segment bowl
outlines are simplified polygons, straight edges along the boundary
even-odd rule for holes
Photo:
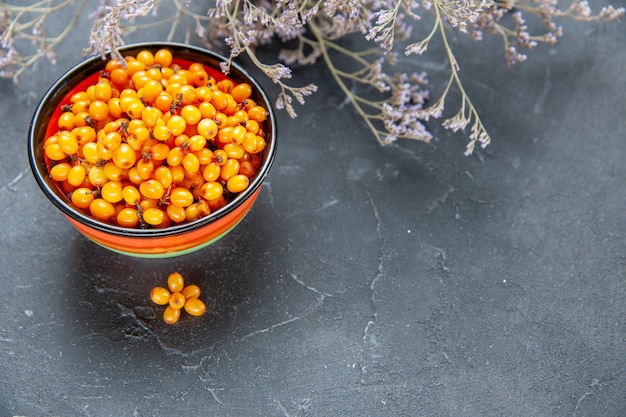
[[[139,43],[126,45],[118,48],[122,56],[135,55],[144,49],[153,53],[161,49],[169,49],[173,54],[174,62],[182,66],[192,61],[203,64],[208,74],[218,80],[229,78],[236,83],[248,82],[254,90],[250,98],[267,110],[267,119],[261,123],[266,146],[260,153],[260,162],[246,189],[238,193],[224,206],[199,219],[159,228],[130,228],[97,219],[73,205],[68,196],[51,177],[49,171],[51,164],[44,151],[44,140],[58,130],[57,124],[61,113],[60,108],[69,101],[70,96],[88,83],[97,79],[107,62],[99,56],[88,58],[70,69],[55,82],[45,94],[34,112],[28,134],[28,153],[30,166],[37,183],[47,198],[79,232],[90,240],[110,250],[130,256],[154,258],[159,258],[183,255],[203,248],[218,240],[234,228],[252,208],[275,157],[277,132],[274,112],[268,97],[259,83],[241,66],[232,61],[227,77],[220,70],[220,64],[226,61],[224,57],[209,50],[180,43],[163,42],[159,43]]]

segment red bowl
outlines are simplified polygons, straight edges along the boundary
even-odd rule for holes
[[[61,113],[60,107],[69,101],[70,96],[98,77],[99,72],[105,68],[106,61],[97,56],[88,59],[73,67],[57,80],[45,94],[34,112],[28,134],[28,155],[31,168],[38,185],[46,196],[65,216],[78,231],[94,242],[108,249],[131,256],[160,258],[186,254],[210,245],[233,229],[251,209],[261,190],[262,184],[273,162],[276,151],[276,123],[274,111],[264,90],[248,72],[236,63],[232,62],[228,76],[236,83],[247,82],[253,87],[252,99],[267,109],[268,116],[262,127],[265,133],[266,148],[262,151],[260,164],[247,189],[238,194],[223,207],[195,221],[162,228],[146,229],[125,228],[97,220],[73,206],[66,195],[49,175],[49,164],[44,153],[44,140],[56,131],[56,121]],[[201,62],[209,74],[218,80],[228,77],[220,72],[220,64],[227,59],[209,50],[183,44],[162,42],[131,44],[118,48],[122,55],[134,55],[143,50],[154,52],[163,48],[171,50],[177,63]]]

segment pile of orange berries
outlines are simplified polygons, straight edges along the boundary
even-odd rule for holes
[[[177,272],[173,272],[168,277],[167,282],[168,288],[158,286],[153,288],[150,293],[150,298],[156,305],[167,305],[163,314],[163,318],[166,323],[172,325],[179,321],[182,309],[192,316],[202,316],[206,311],[206,305],[199,299],[200,293],[200,289],[196,284],[184,285],[184,279],[181,274]]]
[[[170,50],[162,49],[153,53],[145,49],[121,62],[112,59],[86,88],[73,91],[61,106],[53,131],[45,140],[44,152],[49,162],[49,174],[75,206],[99,220],[130,228],[165,227],[198,219],[223,206],[235,195],[245,190],[258,169],[265,146],[263,123],[268,115],[267,109],[254,102],[252,86],[247,82],[237,83],[225,77],[217,81],[201,63],[177,61]]]

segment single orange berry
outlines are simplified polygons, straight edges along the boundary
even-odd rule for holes
[[[176,292],[180,292],[183,290],[184,286],[184,279],[181,274],[177,272],[172,272],[168,277],[167,281],[169,290],[174,293]]]
[[[170,325],[171,325],[175,324],[179,319],[181,314],[181,310],[179,309],[175,309],[170,306],[168,306],[164,311],[163,316],[164,322]]]
[[[184,308],[187,313],[193,316],[202,316],[206,311],[206,307],[205,303],[198,298],[188,298],[184,305]]]
[[[171,293],[171,294],[168,301],[170,307],[175,309],[179,309],[183,308],[184,305],[186,300],[185,296],[182,293],[178,292],[174,292],[176,293]]]
[[[199,298],[201,292],[200,287],[194,284],[189,284],[191,285],[187,285],[182,291],[183,296],[184,295],[187,300],[191,298]]]
[[[157,286],[152,289],[150,293],[150,299],[156,304],[161,305],[165,305],[169,303],[171,293],[168,289],[163,287]]]

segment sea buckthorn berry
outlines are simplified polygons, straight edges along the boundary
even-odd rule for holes
[[[144,211],[151,208],[160,208],[160,201],[161,200],[144,198],[140,200],[139,205],[140,209]]]
[[[204,102],[208,102],[211,100],[212,96],[212,91],[210,87],[205,86],[201,86],[197,88],[196,89],[197,100]]]
[[[223,194],[222,196],[217,199],[208,201],[206,202],[208,206],[211,211],[214,211],[219,209],[227,204],[227,201]]]
[[[228,159],[225,164],[221,166],[220,174],[220,178],[224,181],[228,181],[232,177],[238,174],[240,165],[239,161],[236,159]]]
[[[219,81],[216,85],[217,89],[221,91],[221,92],[230,93],[235,84],[232,80],[228,79],[224,79]]]
[[[122,137],[119,132],[114,131],[109,133],[104,137],[101,140],[102,146],[106,149],[110,151],[113,151],[118,148],[121,143],[122,143]]]
[[[173,222],[177,223],[181,223],[185,221],[186,221],[186,215],[185,208],[183,207],[176,206],[172,204],[171,204],[166,207],[166,212],[168,216]]]
[[[230,91],[231,96],[239,103],[246,99],[250,97],[252,93],[252,88],[250,84],[244,82],[236,85]]]
[[[50,169],[50,175],[53,180],[60,182],[67,180],[68,174],[73,165],[66,162],[62,162],[55,165]]]
[[[184,155],[183,149],[180,147],[174,147],[169,150],[166,160],[167,162],[170,167],[174,167],[182,164],[182,162]]]
[[[143,63],[146,67],[151,66],[155,64],[155,57],[152,52],[151,52],[147,50],[142,50],[136,54],[136,59],[139,61]]]
[[[187,299],[184,305],[184,309],[189,315],[199,317],[206,313],[206,306],[204,302],[198,298],[191,298]]]
[[[245,138],[247,131],[245,127],[240,125],[236,125],[238,126],[233,127],[233,129],[231,137],[231,142],[235,144],[242,144]]]
[[[165,220],[166,214],[160,209],[155,207],[151,207],[143,210],[142,217],[143,221],[150,225],[154,226],[158,226],[162,224]]]
[[[127,175],[130,182],[135,185],[139,185],[143,180],[139,174],[139,172],[136,166],[132,166],[128,171]]]
[[[130,205],[135,206],[139,203],[141,199],[141,195],[138,189],[133,185],[127,185],[123,187],[122,192],[123,198],[126,203]]]
[[[183,71],[176,71],[169,77],[168,82],[171,84],[176,84],[180,86],[184,85],[188,85],[188,79]]]
[[[171,169],[165,165],[157,167],[154,173],[154,179],[162,184],[164,189],[168,189],[172,185],[173,181],[173,177]]]
[[[113,153],[114,152],[105,145],[105,141],[99,139],[96,143],[96,148],[100,159],[106,161],[112,159]]]
[[[77,140],[79,145],[84,145],[85,143],[92,142],[96,139],[96,132],[94,128],[90,126],[84,126],[75,128],[72,132],[75,136],[76,140]]]
[[[228,154],[222,149],[218,149],[213,152],[214,157],[214,161],[218,163],[220,166],[225,164],[228,159]]]
[[[113,91],[111,86],[108,81],[103,79],[99,81],[94,87],[94,95],[96,99],[101,101],[108,102],[112,97]]]
[[[192,72],[192,74],[191,81],[193,85],[197,87],[204,86],[206,85],[209,79],[209,76],[207,72],[203,69],[197,69]]]
[[[122,169],[129,169],[135,164],[136,160],[136,151],[127,143],[121,143],[115,151],[113,151],[112,159],[115,165]]]
[[[129,57],[126,57],[126,62],[127,66],[126,69],[127,73],[131,76],[136,72],[145,70],[146,66],[143,62],[136,60],[135,58],[129,59]]]
[[[140,222],[138,211],[134,208],[130,207],[123,207],[118,213],[116,217],[117,224],[123,227],[133,228],[137,226]]]
[[[101,188],[105,183],[109,181],[104,172],[103,167],[96,165],[89,167],[88,176],[89,182],[95,187]]]
[[[156,139],[164,142],[168,140],[169,140],[172,135],[172,134],[167,125],[163,124],[158,124],[153,128],[152,135],[155,139]]]
[[[216,113],[214,117],[212,117],[212,120],[214,120],[218,127],[222,128],[229,125],[227,124],[228,116],[222,112],[216,110]]]
[[[208,140],[213,139],[218,133],[218,126],[215,121],[211,119],[206,118],[197,123],[197,127],[198,133]]]
[[[113,161],[107,161],[103,166],[103,171],[108,180],[115,181],[121,181],[125,175],[125,171],[114,163]]]
[[[194,284],[191,284],[184,287],[181,293],[184,295],[187,300],[191,298],[199,298],[199,297],[201,293],[200,287]]]
[[[167,122],[167,127],[172,135],[177,136],[183,134],[187,126],[185,119],[181,116],[177,115],[172,115]]]
[[[152,127],[156,125],[161,115],[160,116],[158,108],[154,107],[147,107],[143,110],[141,119],[142,119],[147,127]]]
[[[160,82],[163,78],[163,76],[161,70],[158,66],[154,66],[147,69],[146,72],[148,76],[151,80],[159,81]]]
[[[173,272],[169,274],[167,279],[167,283],[169,290],[173,293],[182,291],[184,287],[184,279],[182,275],[178,272]]]
[[[183,181],[185,180],[185,171],[181,164],[177,166],[170,166],[170,169],[172,173],[172,180],[173,184],[179,184]]]
[[[203,119],[214,119],[218,113],[214,106],[209,102],[207,100],[206,102],[202,102],[197,106],[200,111]]]
[[[181,110],[180,114],[188,125],[194,125],[198,123],[202,119],[202,115],[200,110],[196,106],[188,104],[184,106]]]
[[[151,145],[149,149],[150,154],[150,158],[154,161],[162,161],[166,160],[169,153],[170,149],[166,144],[161,142],[158,142]]]
[[[203,199],[208,200],[213,200],[218,198],[222,196],[223,192],[223,186],[219,182],[214,181],[210,182],[207,182],[201,186],[201,195]]]
[[[77,188],[71,192],[71,200],[74,205],[82,209],[87,209],[95,198],[95,193],[90,189],[85,187]]]
[[[51,143],[46,146],[45,146],[44,150],[45,156],[54,161],[58,161],[65,160],[67,157],[66,153],[62,150],[58,143]]]
[[[188,68],[188,71],[193,72],[197,71],[205,69],[204,68],[204,67],[201,63],[197,62],[194,62],[190,64]]]
[[[89,208],[91,213],[95,218],[99,220],[106,221],[110,220],[115,214],[115,207],[109,202],[102,198],[95,198],[90,204]]]
[[[234,117],[234,118],[239,121],[237,122],[247,128],[245,125],[249,119],[248,118],[248,113],[244,110],[238,110],[230,117]]]
[[[193,195],[189,189],[182,187],[176,187],[171,190],[169,196],[171,205],[182,207],[186,207],[190,205],[195,201]]]
[[[196,135],[190,136],[187,142],[188,146],[187,145],[188,150],[193,152],[201,150],[201,149],[205,148],[207,141],[205,137],[201,135]]]
[[[88,110],[84,111],[83,111],[76,113],[75,114],[74,122],[75,126],[75,127],[90,126],[94,126],[95,122],[91,117],[88,112]]]
[[[212,162],[213,162],[213,152],[209,149],[205,147],[202,148],[196,151],[194,151],[194,153],[198,158],[199,162],[201,166],[201,169],[208,164]]]
[[[149,199],[155,199],[157,200],[163,197],[165,190],[162,183],[155,179],[150,179],[140,183],[139,190],[142,195]]]
[[[164,113],[169,111],[172,105],[173,100],[172,96],[168,93],[164,91],[156,97],[153,104],[157,108]]]
[[[232,141],[233,131],[234,127],[230,126],[226,126],[220,128],[217,134],[217,139],[220,143],[224,144],[229,143]]]
[[[238,174],[229,178],[226,186],[229,192],[234,193],[238,193],[244,191],[248,187],[249,183],[249,178],[242,174]]]
[[[150,293],[150,297],[151,301],[158,305],[165,305],[169,303],[169,299],[171,294],[168,289],[160,286],[157,286],[152,289]]]
[[[126,142],[130,145],[133,150],[137,151],[141,149],[145,143],[149,140],[151,135],[150,131],[147,127],[143,126],[138,126],[133,128],[129,128],[129,134],[126,138]]]
[[[182,105],[187,105],[193,103],[196,99],[197,96],[195,88],[191,85],[183,85],[178,92],[180,96],[180,100]]]
[[[228,101],[227,97],[225,93],[219,90],[215,90],[212,95],[211,102],[217,111],[223,111],[228,105]]]
[[[170,296],[168,301],[171,308],[179,310],[182,309],[185,304],[186,299],[184,295],[179,292],[175,292],[170,294]]]
[[[70,100],[71,103],[76,103],[82,101],[89,101],[87,93],[84,91],[80,91],[71,95]]]
[[[142,116],[143,110],[145,109],[145,105],[141,102],[141,100],[137,98],[138,99],[131,100],[126,107],[125,111],[128,115],[130,117],[136,119],[140,119]]]
[[[74,165],[69,171],[66,179],[69,184],[77,187],[81,185],[85,181],[86,177],[86,172],[85,168],[81,165]]]
[[[249,119],[254,120],[259,123],[261,123],[266,120],[267,116],[267,111],[264,107],[256,105],[254,106],[248,110],[248,115]]]
[[[191,153],[189,153],[184,156],[182,161],[182,165],[187,172],[190,173],[194,173],[198,172],[200,168],[200,164],[198,158],[195,154]]]
[[[79,145],[75,135],[68,131],[64,131],[59,134],[58,138],[58,142],[57,142],[61,149],[65,154],[70,155],[74,154],[78,151]]]
[[[86,100],[84,101],[79,101],[75,103],[72,104],[71,109],[71,113],[75,115],[76,115],[80,113],[88,112],[90,102]],[[76,124],[76,120],[75,118],[75,122]]]
[[[257,141],[257,149],[253,152],[251,153],[259,153],[263,151],[266,145],[266,143],[263,137],[257,135],[256,139]]]
[[[142,98],[144,102],[149,104],[153,103],[156,99],[163,91],[163,87],[160,81],[149,78],[145,83],[142,88]]]
[[[123,187],[120,181],[109,181],[104,184],[101,190],[100,194],[102,198],[109,202],[114,204],[120,202],[123,198]]]
[[[190,173],[186,172],[185,175],[185,183],[180,186],[185,186],[189,189],[193,191],[193,189],[200,187],[205,183],[201,173],[199,171],[194,173]]]
[[[242,161],[240,164],[239,174],[247,176],[248,178],[252,178],[253,177],[255,173],[255,169],[251,162],[247,161]]]
[[[171,325],[175,324],[179,319],[181,314],[181,310],[179,309],[175,309],[170,306],[167,306],[164,311],[163,316],[164,322],[170,325]]]
[[[173,56],[170,50],[166,49],[159,49],[154,55],[154,62],[156,65],[160,65],[162,67],[168,67],[172,64]]]
[[[65,112],[59,117],[58,122],[58,128],[62,130],[72,130],[75,126],[74,118],[74,114],[70,111],[66,112]]]
[[[97,144],[94,142],[90,142],[83,145],[82,150],[82,157],[88,162],[92,164],[97,164],[100,159],[99,154],[98,156]]]
[[[94,101],[95,99],[94,88],[95,90],[95,85],[89,85],[86,90],[87,96],[89,101]]]
[[[210,214],[210,208],[207,203],[203,199],[189,206],[185,209],[186,213],[186,221],[189,222],[194,221]]]
[[[105,101],[99,100],[94,100],[90,102],[89,109],[89,114],[92,119],[98,121],[102,121],[106,119],[109,114],[108,105]]]
[[[238,105],[238,104],[234,99],[229,93],[226,93],[227,103],[227,104],[223,111],[226,114],[230,116],[234,114],[237,109]]]
[[[125,86],[128,82],[130,78],[129,75],[124,68],[116,68],[111,71],[110,72],[110,77],[111,81],[118,85],[123,86]]]
[[[136,163],[137,173],[142,180],[146,180],[150,179],[153,173],[154,169],[154,164],[152,160],[149,160],[141,159]]]
[[[250,132],[249,132],[244,136],[244,140],[242,144],[242,146],[246,152],[252,153],[256,152],[256,150],[258,146],[257,135],[254,134]]]

